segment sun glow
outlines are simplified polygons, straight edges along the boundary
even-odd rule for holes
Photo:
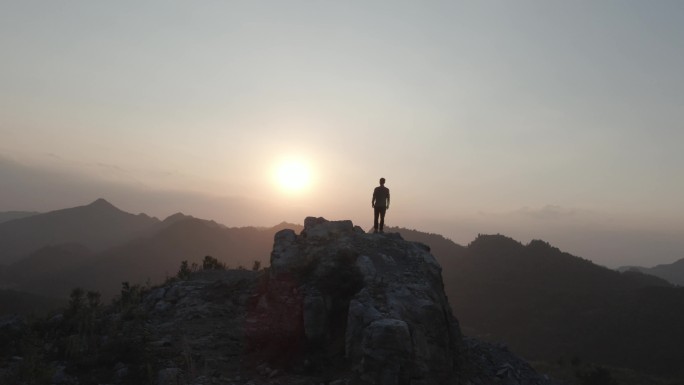
[[[301,161],[289,160],[281,163],[277,166],[275,177],[277,183],[283,191],[290,193],[300,192],[306,189],[310,184],[311,175],[309,167]]]

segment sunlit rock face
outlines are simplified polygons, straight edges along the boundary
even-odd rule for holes
[[[368,234],[348,221],[331,221],[312,217],[305,219],[305,228],[299,236],[291,230],[283,230],[276,235],[271,260],[271,272],[259,293],[254,298],[247,334],[254,350],[262,353],[273,363],[293,367],[298,365],[338,367],[342,370],[351,369],[357,384],[441,384],[452,383],[458,369],[461,333],[444,293],[440,266],[424,244],[405,241],[397,234]]]

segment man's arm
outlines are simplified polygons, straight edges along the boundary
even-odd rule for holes
[[[387,193],[387,201],[386,208],[389,209],[390,203],[390,193],[388,188]]]

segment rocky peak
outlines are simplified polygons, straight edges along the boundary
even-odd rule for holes
[[[171,215],[165,218],[162,222],[162,223],[167,224],[172,224],[183,220],[190,219],[194,219],[194,217],[187,215],[186,215],[181,212],[177,212],[177,213]]]
[[[469,244],[467,248],[472,252],[476,252],[480,255],[488,256],[511,255],[519,252],[524,249],[523,245],[513,239],[500,234],[491,235],[485,234],[478,234],[477,238]]]
[[[348,374],[347,381],[351,384],[410,385],[472,383],[545,384],[550,382],[536,374],[530,366],[500,346],[493,346],[463,337],[443,290],[441,267],[426,244],[405,241],[398,233],[368,234],[348,220],[334,221],[310,217],[305,219],[303,231],[298,236],[293,230],[282,230],[275,235],[270,272],[259,293],[253,299],[254,310],[251,314],[250,330],[246,331],[252,347],[270,364],[293,367],[308,365],[339,369]],[[283,347],[287,347],[287,355],[283,356]]]
[[[263,294],[258,298],[252,335],[261,351],[279,350],[271,344],[306,347],[287,356],[290,364],[298,365],[297,360],[324,365],[344,361],[360,383],[375,384],[442,384],[454,376],[457,371],[461,333],[444,294],[440,266],[425,245],[403,240],[399,234],[368,234],[348,221],[332,221],[310,217],[305,220],[304,230],[298,236],[291,230],[282,230],[276,234],[271,260],[271,272]],[[301,328],[301,334],[290,333]],[[268,322],[277,319],[281,322]]]
[[[117,208],[105,199],[103,198],[99,198],[94,201],[87,206],[89,207],[101,209],[113,209],[119,211],[119,209]]]

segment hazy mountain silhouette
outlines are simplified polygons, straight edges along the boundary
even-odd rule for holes
[[[37,274],[47,274],[71,268],[82,264],[93,256],[93,252],[84,246],[77,244],[60,244],[62,245],[46,246],[30,254],[26,257],[7,267],[7,272],[15,277],[25,276],[29,272],[34,275]]]
[[[179,212],[169,216],[166,218],[160,223],[157,226],[158,230],[183,220],[189,219],[194,217]]]
[[[268,262],[274,234],[283,228],[302,229],[297,225],[282,223],[272,228],[230,228],[212,221],[204,220],[177,213],[160,222],[155,222],[151,227],[143,228],[145,235],[97,253],[90,252],[85,247],[71,244],[44,248],[5,268],[5,281],[11,281],[11,287],[39,294],[48,294],[66,297],[75,286],[99,291],[107,298],[119,292],[122,282],[141,283],[158,283],[176,274],[183,260],[200,264],[205,255],[210,255],[229,266],[251,269],[256,260],[264,267]]]
[[[250,269],[254,261],[259,260],[264,266],[268,261],[275,231],[267,231],[254,228],[228,228],[215,222],[191,218],[187,218],[173,223],[150,237],[139,239],[118,247],[113,248],[99,255],[96,261],[73,272],[72,278],[82,277],[84,286],[102,291],[106,295],[117,293],[122,281],[141,282],[161,282],[167,277],[176,275],[182,260],[200,263],[205,255],[210,255],[232,267],[242,266]]]
[[[459,258],[465,256],[466,248],[441,235],[432,233],[420,232],[422,231],[395,227],[389,227],[387,232],[399,232],[404,238],[423,243],[430,246],[432,254],[445,257],[445,261],[440,261],[444,270],[445,266],[443,262],[450,263],[452,258]]]
[[[19,219],[32,216],[39,214],[38,212],[16,211],[10,211],[6,212],[0,212],[0,223],[2,223],[17,219]]]
[[[445,290],[466,334],[506,341],[514,351],[530,359],[541,359],[550,361],[577,356],[586,361],[630,368],[656,373],[682,374],[680,348],[684,341],[684,289],[676,288],[660,278],[638,273],[620,273],[559,250],[542,241],[532,241],[527,246],[503,235],[481,235],[466,247],[448,244],[433,235],[399,229],[405,238],[431,244],[431,238],[439,241],[433,252],[443,267]]]
[[[650,268],[635,266],[629,266],[621,267],[617,270],[624,272],[631,271],[637,271],[646,274],[648,274],[662,278],[675,285],[684,286],[684,257],[670,264],[661,264]]]
[[[153,226],[159,224],[159,220],[143,214],[136,215],[127,213],[118,209],[103,199],[98,199],[89,205],[54,211],[5,222],[0,224],[0,263],[7,264],[14,262],[34,251],[46,246],[68,243],[76,243],[81,244],[95,251],[100,251],[139,236],[151,230]]]
[[[9,314],[21,314],[25,315],[34,314],[45,314],[49,311],[64,308],[68,302],[66,299],[60,299],[47,297],[29,293],[12,290],[0,289],[0,315]]]
[[[0,281],[6,287],[20,289],[36,293],[53,296],[58,295],[54,290],[56,286],[73,288],[80,285],[80,281],[64,281],[64,273],[87,263],[95,254],[87,248],[79,244],[63,244],[44,247],[32,253],[11,265],[5,267],[0,276]]]

